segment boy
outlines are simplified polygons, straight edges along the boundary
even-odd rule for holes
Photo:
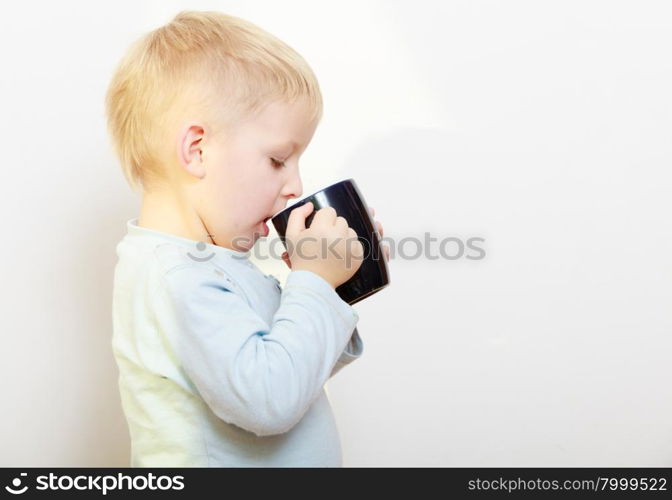
[[[292,211],[287,232],[288,251],[282,256],[291,270],[283,290],[272,276],[263,274],[247,257],[257,238],[268,235],[267,220],[303,191],[297,161],[308,145],[321,118],[322,102],[316,78],[304,60],[286,44],[246,21],[217,12],[186,12],[135,42],[114,73],[105,101],[110,135],[129,184],[143,191],[140,216],[127,222],[128,233],[117,246],[118,261],[114,277],[112,347],[119,370],[121,400],[132,440],[131,466],[342,466],[341,451],[337,428],[323,384],[341,368],[361,356],[363,345],[356,328],[358,313],[335,293],[335,288],[349,279],[361,264],[363,249],[351,227],[329,207],[318,211],[308,229],[304,220],[314,209],[309,203]],[[321,240],[338,241],[335,253],[320,252]]]

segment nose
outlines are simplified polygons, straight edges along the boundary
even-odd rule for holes
[[[297,198],[301,196],[303,192],[303,188],[302,183],[299,172],[298,167],[290,170],[292,171],[283,188],[282,195],[288,198]]]

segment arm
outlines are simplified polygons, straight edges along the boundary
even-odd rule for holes
[[[345,349],[341,354],[330,374],[330,378],[337,374],[344,366],[361,357],[363,350],[363,343],[356,327],[355,328]]]
[[[282,292],[280,304],[270,326],[251,309],[245,299],[228,288],[205,267],[178,266],[163,276],[163,288],[157,291],[156,299],[164,302],[163,308],[173,317],[165,318],[162,325],[185,372],[213,412],[221,419],[262,436],[286,432],[299,421],[320,393],[350,341],[358,316],[352,307],[342,300],[325,280],[311,271],[292,271]]]

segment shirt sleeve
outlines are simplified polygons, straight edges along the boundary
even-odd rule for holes
[[[229,288],[204,267],[180,266],[164,274],[162,286],[156,293],[157,306],[165,313],[158,318],[172,345],[177,359],[205,402],[219,418],[261,436],[284,433],[297,424],[321,392],[327,379],[358,355],[353,332],[359,317],[354,308],[341,299],[332,287],[319,275],[307,270],[291,271],[282,290],[280,303],[270,326],[250,307],[245,298]]]
[[[341,354],[330,374],[330,378],[337,374],[343,367],[362,356],[363,348],[363,343],[357,328],[355,328],[345,349]]]

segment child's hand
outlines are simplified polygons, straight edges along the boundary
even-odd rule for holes
[[[331,207],[326,207],[317,211],[308,229],[305,225],[305,220],[314,210],[313,203],[309,202],[291,211],[289,218],[285,237],[288,249],[287,259],[283,253],[283,259],[292,270],[308,270],[314,272],[323,278],[335,288],[350,279],[360,267],[363,260],[364,249],[354,230],[348,226],[346,219],[337,215],[335,209]]]
[[[375,226],[377,230],[381,239],[384,235],[383,227],[381,222],[374,219]],[[292,268],[290,259],[287,250],[281,255],[282,259],[290,269]],[[383,251],[385,259],[389,262],[390,250],[389,245],[381,244]],[[375,209],[372,207],[368,207],[372,217],[375,217]]]
[[[291,270],[291,262],[289,258],[288,253],[286,250],[282,255],[282,259]]]

